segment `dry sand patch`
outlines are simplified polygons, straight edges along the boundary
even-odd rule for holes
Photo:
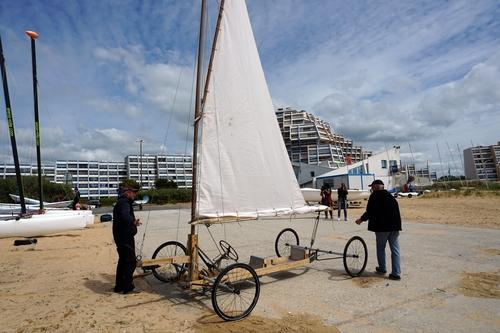
[[[490,298],[500,298],[500,271],[496,272],[489,272],[467,273],[469,272],[462,273],[460,283],[460,292],[467,296],[475,297]]]
[[[320,333],[335,333],[340,332],[336,327],[324,325],[319,317],[308,314],[303,314],[295,315],[289,314],[280,319],[271,319],[253,315],[242,321],[230,322],[223,322],[216,315],[208,314],[196,322],[193,327],[195,332],[204,333],[218,333],[222,332],[235,333]]]
[[[361,288],[369,288],[377,284],[379,284],[385,280],[383,276],[379,275],[371,275],[371,276],[366,273],[363,273],[363,276],[352,278],[351,281],[356,285]]]
[[[500,255],[500,249],[494,248],[480,248],[479,251],[487,255]]]
[[[401,211],[402,219],[415,222],[445,224],[476,227],[485,228],[500,229],[500,196],[487,196],[483,197],[469,196],[427,198],[423,197],[411,198],[399,198],[398,201]]]

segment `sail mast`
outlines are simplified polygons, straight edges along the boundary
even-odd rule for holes
[[[196,220],[196,208],[197,191],[198,183],[197,185],[198,176],[197,171],[198,157],[199,123],[201,119],[201,109],[205,102],[208,91],[209,83],[211,76],[212,69],[220,28],[225,0],[221,0],[219,10],[215,33],[212,45],[210,58],[207,71],[207,75],[204,86],[203,97],[201,95],[202,88],[203,64],[203,49],[205,41],[205,17],[206,7],[205,0],[202,0],[202,10],[200,22],[200,32],[198,48],[197,74],[196,83],[195,109],[194,122],[193,155],[192,161],[193,165],[192,195],[191,202],[191,221]],[[195,234],[194,225],[191,228],[191,234]]]
[[[202,0],[201,5],[200,23],[198,47],[197,64],[196,89],[195,102],[194,125],[193,147],[192,160],[192,185],[191,208],[191,222],[195,220],[196,216],[197,202],[197,184],[198,180],[197,173],[198,160],[197,156],[199,131],[199,121],[201,118],[201,103],[200,96],[201,92],[203,60],[203,54],[205,34],[206,1]],[[190,233],[188,236],[188,250],[190,258],[189,273],[189,280],[192,281],[198,279],[198,264],[197,241],[196,226],[192,223]]]
[[[215,33],[211,50],[211,53],[207,71],[207,75],[205,83],[203,97],[202,101],[202,105],[204,105],[209,89],[209,84],[212,72],[213,63],[219,35],[220,29],[224,8],[225,0],[221,0],[219,10],[218,18],[217,20]]]
[[[37,79],[36,60],[36,51],[35,40],[39,37],[38,33],[31,31],[26,31],[26,36],[30,37],[31,43],[32,62],[33,82],[34,113],[35,123],[35,138],[36,142],[37,162],[38,177],[39,195],[39,207],[41,211],[44,207],[43,206],[43,197],[42,178],[41,161],[40,136],[38,104],[38,94],[37,87],[38,83]]]
[[[201,118],[202,105],[204,104],[208,90],[208,84],[210,79],[215,50],[219,34],[225,0],[220,1],[219,13],[214,37],[211,52],[203,94],[203,98],[201,98],[203,69],[203,50],[205,42],[205,27],[206,5],[206,1],[202,0],[202,7],[201,11],[197,63],[196,93],[195,100],[194,129],[193,144],[193,156],[192,160],[193,166],[192,192],[191,203],[191,222],[194,222],[196,218],[197,203],[198,171],[198,151],[199,129],[199,122]],[[189,276],[190,280],[194,280],[198,278],[197,257],[197,243],[196,226],[192,223],[190,234],[188,240],[188,249],[191,263],[189,269]]]
[[[2,78],[3,88],[6,107],[7,118],[11,143],[12,148],[16,174],[16,178],[21,204],[21,214],[24,215],[26,214],[26,208],[23,188],[20,168],[16,141],[14,128],[14,124],[11,110],[10,97],[8,88],[6,68],[5,65],[5,59],[3,53],[2,41],[0,35],[0,66]]]
[[[191,209],[191,221],[194,221],[196,216],[197,181],[198,177],[197,172],[198,157],[197,155],[199,135],[199,122],[201,118],[201,97],[202,85],[203,56],[205,33],[206,0],[202,0],[201,5],[200,25],[198,46],[197,63],[196,89],[195,102],[194,125],[193,150],[192,157],[192,175],[193,173],[192,184]],[[195,226],[191,225],[191,235],[195,234]]]

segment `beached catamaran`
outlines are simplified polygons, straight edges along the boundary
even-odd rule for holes
[[[47,210],[43,210],[43,201],[41,181],[40,142],[38,114],[37,87],[36,71],[35,40],[39,35],[29,30],[26,34],[31,38],[33,69],[33,81],[35,113],[35,130],[37,149],[38,170],[40,199],[38,202],[39,211],[28,214],[24,194],[17,150],[17,147],[8,86],[6,69],[2,43],[0,36],[0,64],[4,96],[5,100],[8,125],[16,173],[16,180],[19,193],[20,207],[19,215],[9,217],[0,221],[0,237],[31,237],[52,234],[65,231],[84,228],[87,225],[93,223],[94,217],[91,211]]]
[[[261,258],[253,256],[248,264],[237,262],[225,267],[221,267],[224,260],[238,261],[238,255],[235,249],[222,239],[218,244],[220,255],[212,259],[205,254],[198,244],[197,228],[202,225],[263,219],[272,224],[272,218],[284,215],[317,212],[327,208],[323,206],[310,206],[306,204],[298,186],[279,128],[261,64],[244,0],[221,0],[205,83],[201,85],[202,76],[205,17],[205,0],[202,0],[202,7],[198,50],[196,96],[194,123],[192,203],[191,212],[191,229],[186,246],[176,241],[165,242],[156,249],[151,259],[138,263],[145,270],[152,270],[155,277],[166,282],[176,281],[191,290],[202,290],[211,292],[212,304],[216,313],[225,320],[239,320],[249,315],[257,303],[260,292],[259,276],[303,266],[317,259],[319,253],[332,252],[312,248],[315,232],[309,247],[299,247],[297,233],[288,227],[279,233],[275,245],[277,257]],[[353,276],[361,274],[366,264],[366,247],[360,237],[354,237],[347,243],[344,253],[335,253],[344,259],[344,265],[348,273]],[[314,231],[317,229],[320,214],[316,214]]]

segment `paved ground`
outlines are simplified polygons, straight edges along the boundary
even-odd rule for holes
[[[307,267],[263,277],[260,299],[253,313],[268,317],[281,317],[288,313],[303,313],[320,316],[327,323],[336,326],[343,332],[500,332],[500,299],[463,296],[460,287],[460,280],[463,272],[500,272],[500,230],[482,229],[431,224],[405,222],[400,239],[402,255],[402,281],[392,281],[372,273],[376,264],[374,234],[366,230],[366,224],[358,226],[353,222],[340,222],[321,219],[316,246],[341,252],[347,240],[354,235],[361,235],[368,245],[369,257],[366,273],[360,278],[351,279],[344,272],[342,260],[315,262]],[[268,220],[220,225],[212,225],[209,229],[216,240],[225,239],[237,249],[242,262],[248,262],[249,255],[274,256],[274,241],[279,231],[286,227],[292,227],[300,234],[302,244],[309,241],[314,221],[312,217],[307,219],[292,219]],[[138,249],[143,248],[144,258],[150,257],[155,248],[164,241],[177,239],[185,244],[189,228],[186,222],[190,213],[185,209],[178,210],[144,211],[136,213],[144,223],[136,239]],[[159,293],[168,297],[177,310],[196,313],[211,308],[209,297],[195,297],[179,290],[173,285],[162,284],[148,276],[147,281]],[[206,227],[198,227],[202,249],[213,255],[217,253]],[[147,229],[143,244],[142,233]],[[350,214],[357,214],[358,210],[351,210]]]

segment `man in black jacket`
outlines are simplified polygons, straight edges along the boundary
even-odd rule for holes
[[[386,274],[385,247],[388,240],[391,251],[391,265],[392,271],[388,278],[395,280],[401,280],[400,257],[400,249],[398,239],[401,229],[401,220],[399,208],[397,201],[389,192],[384,189],[384,183],[380,180],[374,180],[371,185],[372,191],[367,206],[366,211],[356,222],[358,225],[368,220],[368,230],[375,232],[376,236],[378,268],[376,266],[376,272],[382,274]]]
[[[129,187],[122,188],[122,194],[118,199],[113,210],[113,236],[119,257],[116,273],[116,279],[114,292],[120,293],[121,292],[125,294],[133,291],[135,287],[133,283],[133,276],[136,266],[135,243],[134,237],[137,232],[137,226],[141,224],[135,217],[132,205],[138,189]]]

